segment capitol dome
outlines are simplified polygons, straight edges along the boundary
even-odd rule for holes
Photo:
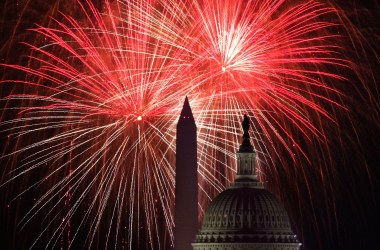
[[[258,181],[256,173],[255,161],[256,155],[250,142],[248,133],[249,125],[248,117],[246,115],[243,122],[244,135],[243,136],[243,142],[237,153],[237,176],[235,182],[227,189],[214,198],[206,211],[201,228],[197,235],[193,245],[193,250],[256,250],[260,249],[265,250],[297,250],[301,246],[291,228],[289,217],[285,208],[274,195],[265,189],[262,184]]]

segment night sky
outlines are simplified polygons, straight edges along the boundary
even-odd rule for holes
[[[354,29],[359,30],[363,40],[354,44],[347,42],[347,53],[352,53],[359,72],[357,75],[349,75],[349,81],[355,83],[361,80],[369,83],[365,87],[359,84],[353,84],[341,87],[345,95],[345,102],[349,110],[349,117],[344,113],[335,113],[342,136],[338,139],[331,138],[333,164],[328,181],[334,184],[335,194],[326,194],[321,180],[316,177],[311,184],[313,197],[309,195],[308,185],[300,183],[303,179],[295,173],[288,177],[286,172],[275,181],[282,186],[271,187],[275,193],[279,193],[289,211],[298,235],[302,239],[305,250],[330,249],[380,249],[379,237],[380,225],[380,88],[378,83],[380,78],[379,56],[380,48],[380,4],[378,0],[366,1],[356,1],[336,0],[334,3],[352,23]],[[28,54],[28,49],[20,42],[33,40],[28,29],[39,23],[44,24],[49,22],[48,13],[54,13],[61,5],[67,6],[69,1],[55,1],[54,8],[46,4],[42,4],[45,0],[2,0],[0,4],[0,63],[11,64],[26,64],[28,59],[20,55]],[[1,158],[0,187],[0,249],[28,249],[43,228],[39,222],[44,218],[36,218],[22,230],[16,225],[28,211],[40,194],[38,188],[28,190],[20,199],[10,202],[27,181],[22,179],[12,183],[6,183],[8,174],[14,163],[7,158]],[[25,74],[0,66],[0,97],[4,98],[14,91],[20,91],[8,79],[24,79]],[[0,131],[0,153],[6,155],[13,146],[5,143],[9,132]],[[72,249],[81,249],[86,243],[86,234],[82,229]],[[0,122],[8,121],[14,115],[9,111],[5,111],[0,114]],[[35,249],[41,249],[52,234],[48,233],[43,240],[36,245]],[[101,237],[92,247],[103,249],[105,245]],[[334,203],[326,204],[319,199],[330,196]],[[310,180],[319,167],[314,165],[309,171]],[[142,240],[134,246],[144,250],[146,245]],[[102,0],[93,0],[97,8],[102,8]],[[293,180],[298,183],[302,190],[294,190]],[[99,236],[108,230],[100,226]],[[0,103],[0,110],[7,104],[3,99]],[[7,125],[0,127],[3,131],[12,127]],[[80,222],[73,219],[72,228]],[[71,15],[75,17],[81,13],[74,11]],[[302,209],[305,213],[303,217],[299,216]],[[339,147],[342,143],[347,145],[343,148]],[[66,247],[65,243],[56,245]],[[321,223],[315,226],[315,220]],[[39,176],[28,176],[32,179]]]

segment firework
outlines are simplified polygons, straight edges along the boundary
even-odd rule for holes
[[[25,187],[15,199],[31,190],[40,190],[41,193],[19,222],[21,229],[36,218],[43,217],[43,230],[31,245],[33,247],[47,235],[51,236],[43,243],[49,248],[66,245],[70,248],[82,236],[87,247],[94,247],[101,238],[105,243],[97,247],[121,247],[129,249],[164,249],[172,243],[174,184],[175,127],[184,98],[188,94],[198,128],[198,155],[200,183],[200,214],[213,196],[225,188],[232,181],[235,171],[234,152],[239,142],[239,121],[244,112],[252,117],[254,145],[260,156],[261,178],[277,181],[283,171],[290,176],[293,171],[304,177],[309,170],[295,163],[291,171],[287,162],[310,164],[320,150],[329,152],[329,129],[336,125],[335,111],[345,111],[344,94],[336,86],[347,82],[345,76],[337,72],[350,70],[351,61],[342,55],[344,50],[337,42],[342,38],[338,32],[341,28],[336,8],[312,1],[228,1],[224,0],[154,1],[107,1],[98,9],[91,1],[78,1],[75,6],[64,7],[62,11],[53,15],[48,25],[38,25],[29,32],[35,34],[36,40],[24,44],[31,50],[26,64],[4,64],[3,67],[23,72],[25,79],[3,81],[18,87],[3,99],[3,112],[16,111],[17,116],[1,121],[2,132],[8,135],[7,143],[11,149],[4,152],[2,160],[12,161],[12,167],[4,178],[3,187],[22,179],[26,182]],[[320,171],[322,177],[331,157],[328,153],[319,160],[324,164]],[[282,166],[273,168],[279,161]]]

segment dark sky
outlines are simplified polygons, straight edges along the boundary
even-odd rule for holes
[[[297,230],[302,231],[305,244],[307,250],[320,249],[379,249],[378,236],[380,221],[380,131],[380,87],[378,83],[380,78],[379,55],[380,45],[380,5],[378,0],[366,1],[354,1],[340,0],[332,2],[342,9],[352,23],[362,34],[366,42],[353,44],[352,50],[363,51],[363,56],[357,62],[362,73],[364,80],[370,82],[366,87],[353,87],[345,92],[348,96],[348,104],[351,111],[352,125],[347,119],[342,118],[341,130],[347,133],[347,147],[342,152],[338,150],[334,151],[335,163],[334,169],[338,172],[340,178],[336,180],[337,195],[336,204],[330,204],[336,207],[337,214],[332,214],[330,210],[326,211],[318,201],[318,190],[313,191],[316,195],[314,207],[305,207],[305,209],[314,209],[313,216],[320,217],[320,221],[330,221],[321,224],[319,228],[307,224],[319,219],[310,219],[300,223],[296,209],[292,214]],[[52,11],[49,5],[41,4],[41,0],[3,0],[0,4],[0,63],[25,63],[25,59],[19,56],[26,53],[25,48],[20,42],[30,40],[29,33],[24,31],[36,23],[48,23],[46,12]],[[35,227],[28,227],[22,231],[16,229],[15,224],[28,210],[34,199],[33,190],[28,198],[9,210],[8,205],[14,194],[15,185],[11,188],[7,185],[0,187],[0,249],[28,249],[31,240],[41,228],[37,220]],[[22,79],[23,75],[19,75],[0,67],[0,80],[18,78]],[[10,83],[1,83],[0,88],[1,99],[14,90]],[[0,175],[2,183],[8,167],[11,163],[5,160],[0,160],[2,171]],[[6,134],[0,132],[0,152],[7,152],[3,145]],[[11,116],[5,112],[0,115],[0,121],[6,121]],[[333,229],[330,233],[324,224],[334,224],[338,230]],[[61,4],[69,4],[62,1],[53,1],[57,7]],[[359,81],[357,76],[352,76],[352,81]],[[308,199],[306,190],[303,198]],[[101,6],[100,0],[95,5]],[[0,108],[5,104],[1,101]],[[74,16],[79,13],[69,13]]]

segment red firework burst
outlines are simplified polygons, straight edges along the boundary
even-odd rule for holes
[[[160,249],[170,244],[161,239],[168,238],[172,241],[172,212],[174,180],[175,126],[184,97],[188,95],[195,115],[198,128],[199,167],[201,196],[200,209],[217,193],[227,186],[234,176],[234,151],[238,145],[239,121],[242,114],[247,113],[253,118],[254,144],[259,153],[262,178],[272,175],[274,180],[287,168],[273,169],[274,162],[285,162],[289,157],[295,162],[310,162],[315,153],[305,149],[305,143],[314,144],[320,149],[328,149],[328,129],[335,125],[334,110],[345,110],[341,93],[332,82],[345,82],[345,77],[336,72],[348,69],[350,62],[342,54],[343,48],[335,43],[340,39],[338,22],[326,21],[330,18],[339,19],[334,7],[312,1],[289,2],[284,0],[274,1],[242,0],[134,1],[106,1],[100,10],[90,1],[76,3],[76,7],[68,6],[82,17],[78,18],[64,10],[52,18],[48,25],[33,28],[36,40],[26,44],[30,49],[27,64],[6,64],[2,66],[23,72],[26,76],[25,80],[5,80],[15,86],[20,85],[21,91],[15,90],[5,98],[4,110],[18,109],[17,117],[2,121],[3,132],[9,133],[8,144],[16,140],[11,151],[1,158],[15,161],[4,185],[22,178],[31,179],[22,193],[37,187],[43,192],[20,222],[23,226],[42,213],[48,213],[42,231],[32,246],[48,231],[52,236],[47,243],[48,248],[56,246],[66,230],[70,228],[68,245],[73,244],[82,230],[86,231],[87,244],[90,248],[99,236],[107,239],[105,245],[123,246],[130,249],[143,248]],[[77,217],[81,219],[73,225],[70,221]],[[301,175],[305,173],[301,166],[297,168]],[[39,179],[29,178],[37,173]],[[321,161],[329,162],[329,155]]]

